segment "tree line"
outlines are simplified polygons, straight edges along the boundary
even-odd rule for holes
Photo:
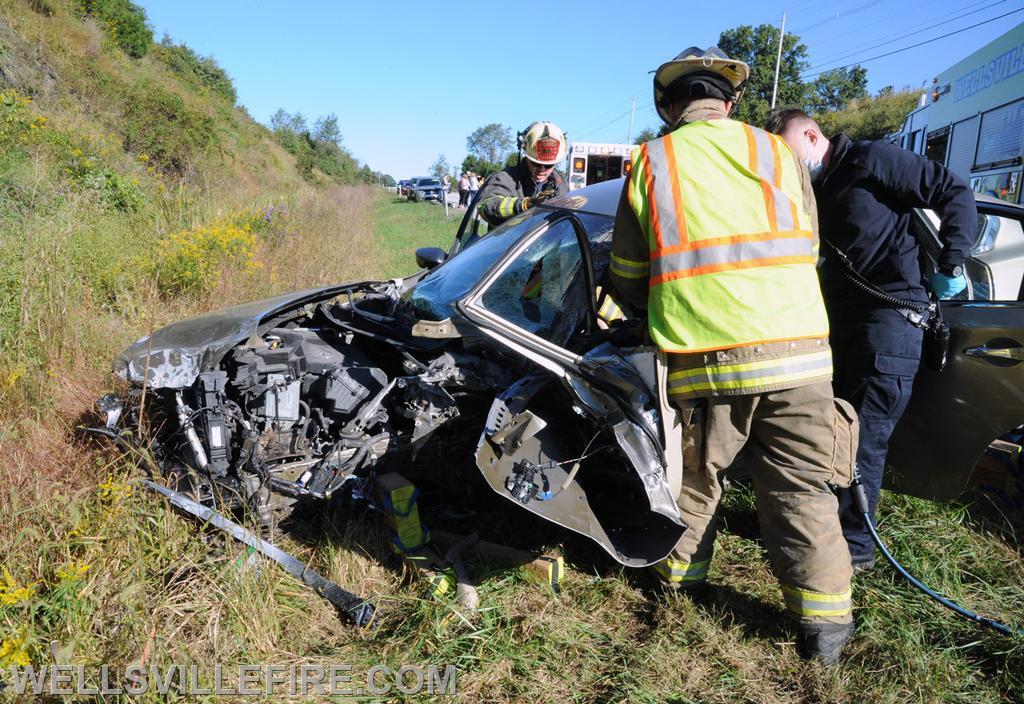
[[[301,112],[289,113],[280,108],[270,119],[271,130],[281,145],[296,158],[297,169],[310,182],[329,181],[348,184],[364,183],[391,186],[396,183],[391,175],[375,171],[365,164],[361,165],[342,144],[342,137],[337,116],[333,113],[317,118],[311,127]]]
[[[906,115],[916,104],[919,93],[908,88],[898,91],[888,85],[873,96],[867,91],[867,69],[859,65],[823,71],[807,81],[802,78],[810,68],[808,49],[798,35],[790,33],[783,38],[776,107],[799,107],[815,118],[827,135],[845,131],[852,139],[880,139],[900,128]],[[737,119],[758,126],[764,125],[770,112],[776,57],[779,45],[780,28],[765,23],[757,26],[745,25],[722,31],[717,44],[728,56],[748,63],[751,73],[743,95],[732,116]],[[667,132],[669,126],[662,126],[658,131],[648,128],[638,134],[635,143],[641,144]]]

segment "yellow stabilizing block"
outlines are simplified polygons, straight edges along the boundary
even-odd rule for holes
[[[391,529],[391,538],[394,549],[401,553],[407,553],[425,545],[430,539],[429,532],[421,522],[417,502],[420,493],[414,485],[399,473],[390,473],[377,477],[376,482],[376,490],[378,507],[383,514]]]

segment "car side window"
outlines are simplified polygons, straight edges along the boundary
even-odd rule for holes
[[[481,301],[484,307],[520,328],[556,344],[564,345],[586,315],[586,306],[578,303],[587,294],[582,255],[574,228],[569,219],[561,219],[551,224],[543,234],[535,240],[511,262],[483,294]]]

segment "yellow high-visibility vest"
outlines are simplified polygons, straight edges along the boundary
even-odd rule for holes
[[[614,261],[612,266],[620,276],[649,276],[648,318],[651,336],[661,350],[671,353],[707,352],[780,341],[828,337],[828,321],[815,268],[818,251],[809,216],[804,209],[799,170],[789,147],[777,136],[735,120],[719,119],[689,123],[635,150],[627,197],[650,244],[650,262]],[[827,374],[831,369],[831,357],[826,351],[816,363]]]

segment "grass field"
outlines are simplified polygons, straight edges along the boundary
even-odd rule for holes
[[[423,586],[393,560],[378,516],[332,506],[310,516],[302,532],[282,539],[283,545],[330,579],[376,601],[382,615],[376,630],[361,632],[339,623],[331,608],[277,568],[242,569],[243,549],[202,532],[139,487],[138,473],[107,448],[80,437],[67,422],[62,441],[63,480],[39,479],[22,492],[6,492],[0,542],[5,570],[0,588],[0,632],[5,646],[34,663],[199,664],[208,677],[211,663],[350,664],[355,687],[373,664],[455,666],[458,702],[797,702],[1016,701],[1024,697],[1024,665],[1020,646],[956,619],[916,595],[884,566],[856,580],[855,595],[860,630],[843,665],[830,669],[802,662],[796,655],[758,536],[751,492],[741,487],[729,491],[709,593],[699,600],[653,590],[642,575],[619,568],[571,540],[565,545],[571,568],[557,597],[535,578],[520,571],[500,573],[470,562],[480,582],[481,609],[463,614],[450,600],[426,600]],[[1020,543],[967,509],[885,495],[881,508],[882,530],[900,556],[930,584],[991,615],[1024,623]],[[386,193],[362,191],[344,198],[346,218],[371,229],[373,239],[353,238],[348,228],[331,235],[328,220],[298,236],[354,276],[407,273],[414,246],[445,245],[454,226],[436,206],[398,202]],[[89,399],[67,401],[82,413]],[[395,690],[383,700],[404,700]]]
[[[653,590],[643,575],[617,567],[586,542],[549,530],[547,543],[570,563],[559,596],[524,571],[497,571],[485,563],[468,564],[479,582],[480,610],[464,613],[450,601],[424,598],[424,586],[393,557],[379,516],[337,503],[314,510],[281,545],[339,584],[375,600],[381,613],[377,629],[362,632],[342,624],[326,603],[273,565],[251,566],[243,549],[179,516],[141,487],[141,471],[107,445],[77,431],[99,395],[115,386],[108,363],[120,348],[162,324],[197,312],[315,285],[410,274],[416,246],[449,246],[463,212],[408,202],[370,187],[310,186],[299,176],[293,160],[244,110],[179,79],[156,57],[126,58],[103,27],[68,0],[0,0],[0,64],[26,86],[0,92],[0,675],[8,665],[82,664],[95,687],[100,666],[198,665],[207,684],[214,664],[349,665],[356,688],[374,664],[456,667],[458,702],[952,702],[1024,701],[1024,652],[1020,644],[980,630],[923,600],[884,566],[855,581],[855,601],[860,629],[843,664],[830,670],[797,659],[783,616],[782,601],[759,542],[752,493],[740,486],[728,492],[710,591],[699,600]],[[1024,624],[1024,577],[1020,539],[1010,523],[980,506],[941,505],[885,494],[880,509],[881,531],[899,556],[927,583],[988,615]],[[132,142],[157,108],[182,116],[143,150]],[[223,699],[151,693],[130,701],[218,701]],[[159,170],[160,159],[185,163],[181,171]],[[379,701],[408,699],[394,690]]]
[[[435,246],[448,250],[451,245],[465,211],[450,208],[447,220],[444,207],[428,203],[414,203],[391,193],[378,193],[375,202],[377,221],[375,232],[377,245],[385,257],[386,276],[409,275],[417,270],[414,254],[416,248]]]

